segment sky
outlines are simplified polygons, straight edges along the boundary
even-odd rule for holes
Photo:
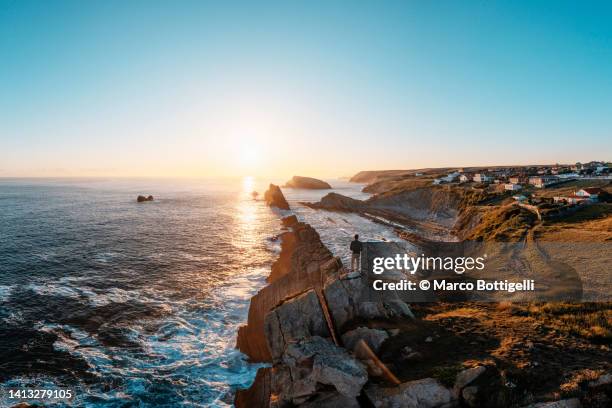
[[[0,177],[45,177],[84,176],[153,177],[290,176],[295,174],[322,177],[349,176],[361,170],[488,165],[583,162],[612,159],[612,2],[518,1],[152,1],[62,1],[0,0]]]

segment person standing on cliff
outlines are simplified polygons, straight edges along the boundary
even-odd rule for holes
[[[353,240],[350,245],[350,249],[352,253],[351,264],[351,270],[354,272],[360,270],[360,256],[362,248],[362,243],[359,239],[359,235],[356,234]]]

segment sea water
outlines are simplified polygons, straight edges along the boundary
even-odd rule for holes
[[[235,348],[237,328],[246,321],[250,298],[260,289],[279,250],[280,217],[289,213],[270,209],[249,194],[254,190],[263,193],[268,181],[248,178],[237,180],[206,180],[0,179],[0,384],[4,387],[65,387],[75,389],[76,398],[54,406],[116,407],[231,406],[235,389],[249,387],[259,366],[250,363]],[[349,255],[347,248],[354,232],[366,239],[395,239],[392,230],[355,215],[312,210],[299,203],[303,201],[316,201],[328,191],[284,190],[295,214],[315,227],[332,251],[346,260]],[[357,198],[367,198],[358,185],[332,180],[336,192]],[[136,203],[136,195],[154,195],[153,202]],[[3,396],[1,407],[14,404]]]

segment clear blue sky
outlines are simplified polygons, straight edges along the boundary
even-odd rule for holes
[[[0,176],[129,175],[287,175],[303,173],[325,176],[349,175],[359,170],[439,166],[568,162],[612,159],[612,2],[516,1],[280,1],[276,2],[202,1],[56,1],[0,0]]]

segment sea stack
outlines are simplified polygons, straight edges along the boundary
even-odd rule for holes
[[[155,198],[151,195],[147,196],[139,195],[137,198],[137,202],[141,203],[142,202],[153,201],[154,199]]]
[[[284,187],[290,188],[309,189],[332,189],[331,185],[324,181],[315,178],[298,176],[293,176],[293,178],[286,183]]]
[[[264,199],[267,205],[272,207],[276,207],[280,209],[288,210],[290,209],[289,205],[284,196],[279,186],[270,183],[269,189],[264,193]]]

